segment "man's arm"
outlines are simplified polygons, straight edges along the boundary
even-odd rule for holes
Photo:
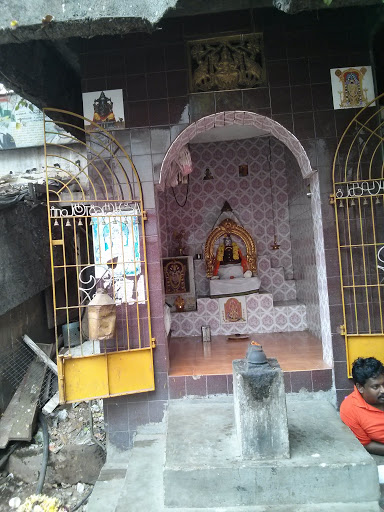
[[[364,444],[365,449],[371,454],[378,455],[384,455],[384,444],[376,441],[372,441],[365,445]]]

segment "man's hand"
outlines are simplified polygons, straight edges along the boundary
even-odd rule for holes
[[[364,446],[367,451],[371,454],[378,455],[384,455],[384,444],[379,442],[373,441],[370,442],[370,443]]]

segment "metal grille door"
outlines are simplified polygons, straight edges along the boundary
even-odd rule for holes
[[[57,346],[60,402],[68,402],[154,390],[153,353],[155,341],[151,334],[151,329],[145,237],[146,213],[144,209],[141,184],[135,168],[122,144],[104,128],[76,114],[56,109],[44,109],[47,201],[51,256],[53,299],[53,315]],[[62,120],[53,123],[49,116],[53,114]],[[82,126],[86,120],[86,129]]]
[[[340,328],[341,334],[345,335],[348,370],[350,377],[352,363],[358,357],[374,356],[384,361],[383,301],[384,297],[384,207],[383,144],[383,109],[380,105],[384,95],[381,95],[358,113],[350,123],[341,138],[335,156],[333,166],[333,193],[330,198],[335,207],[344,321]]]

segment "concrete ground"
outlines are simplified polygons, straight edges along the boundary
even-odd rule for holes
[[[138,433],[132,450],[124,453],[110,453],[89,501],[88,510],[95,512],[310,512],[379,512],[379,488],[375,462],[339,419],[337,413],[328,402],[313,400],[305,402],[287,399],[291,446],[291,458],[283,461],[244,462],[240,459],[234,434],[232,397],[176,400],[170,402],[167,418],[162,423],[145,426]],[[306,435],[311,428],[316,436]]]

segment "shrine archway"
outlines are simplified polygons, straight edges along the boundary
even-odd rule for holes
[[[267,117],[252,112],[242,111],[229,111],[210,115],[202,118],[186,127],[170,146],[163,160],[161,168],[159,190],[165,192],[165,188],[171,188],[183,183],[179,178],[191,172],[192,162],[184,162],[186,153],[185,148],[188,143],[194,144],[208,142],[212,143],[227,140],[236,139],[239,134],[244,138],[273,137],[289,149],[297,163],[302,179],[308,180],[311,216],[313,224],[313,230],[315,278],[315,285],[319,310],[316,319],[316,335],[321,339],[324,362],[329,365],[333,365],[332,342],[329,311],[328,307],[329,303],[325,267],[324,245],[319,178],[317,170],[312,168],[307,154],[300,142],[292,133],[277,122]],[[183,173],[180,164],[185,168]],[[175,332],[179,332],[176,327]]]
[[[177,183],[177,166],[173,166],[172,164],[178,156],[183,147],[199,134],[217,128],[239,126],[243,126],[254,127],[260,134],[273,136],[284,144],[292,153],[296,159],[300,168],[303,179],[311,177],[316,171],[312,168],[308,157],[305,150],[298,139],[288,130],[280,124],[268,117],[251,112],[245,111],[225,111],[204,117],[191,124],[184,130],[179,135],[170,146],[163,160],[160,173],[160,189],[163,190],[168,186],[175,186]]]

